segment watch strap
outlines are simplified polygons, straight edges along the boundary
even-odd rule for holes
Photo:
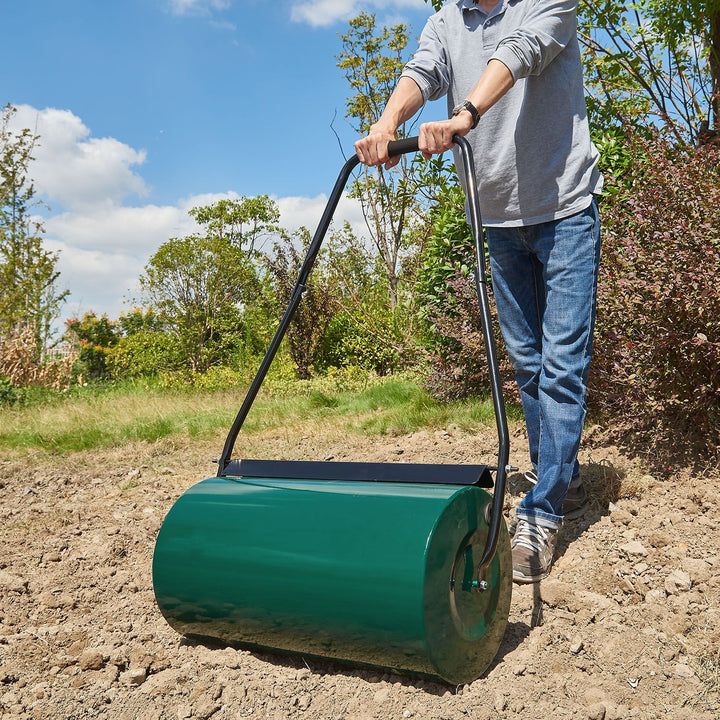
[[[452,114],[454,116],[458,115],[461,111],[466,110],[471,114],[473,121],[471,128],[472,129],[476,128],[480,120],[480,114],[477,109],[469,100],[465,100],[465,101],[454,108]]]

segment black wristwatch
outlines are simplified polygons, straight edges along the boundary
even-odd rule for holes
[[[469,111],[472,117],[473,121],[471,128],[472,129],[476,128],[480,120],[480,114],[475,106],[470,102],[470,101],[466,100],[454,108],[452,112],[452,116],[458,115],[461,111],[465,110]]]

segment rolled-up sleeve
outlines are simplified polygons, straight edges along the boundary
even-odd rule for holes
[[[492,58],[500,61],[508,68],[515,80],[532,75],[539,75],[577,34],[577,0],[533,0],[533,6],[523,20],[522,25],[499,42]]]
[[[450,76],[447,57],[440,35],[443,28],[434,22],[435,18],[431,17],[426,24],[420,37],[418,49],[411,60],[406,64],[400,77],[409,77],[414,80],[420,89],[425,102],[435,100],[447,94],[450,84]]]

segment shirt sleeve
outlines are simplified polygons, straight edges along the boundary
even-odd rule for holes
[[[532,6],[520,27],[500,41],[491,59],[499,60],[508,68],[515,80],[532,75],[539,75],[568,44],[577,37],[577,0],[533,0]]]
[[[442,21],[436,24],[434,16],[429,19],[424,28],[421,35],[418,48],[413,57],[405,66],[400,77],[409,77],[414,80],[420,89],[425,102],[437,99],[446,95],[450,86],[450,75],[447,56],[441,37],[442,27]]]

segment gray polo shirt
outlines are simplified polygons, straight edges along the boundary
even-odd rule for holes
[[[602,187],[602,177],[597,168],[598,154],[590,138],[583,84],[581,59],[577,35],[577,0],[501,0],[488,15],[470,0],[460,0],[449,3],[429,19],[420,37],[419,48],[401,74],[415,80],[427,102],[447,95],[448,112],[467,97],[490,59],[500,60],[511,72],[515,82],[509,92],[481,118],[480,124],[466,136],[472,147],[477,168],[481,209],[485,226],[524,226],[566,217],[586,208]]]

